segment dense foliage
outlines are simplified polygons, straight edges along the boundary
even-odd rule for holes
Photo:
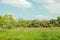
[[[15,19],[14,19],[12,15],[8,14],[4,14],[6,15],[0,16],[0,28],[4,28],[3,29],[7,28],[7,29],[20,27],[60,27],[60,17],[57,17],[57,19],[53,19],[47,20],[43,19],[45,20],[40,20],[36,19],[32,20],[25,20],[21,18]]]

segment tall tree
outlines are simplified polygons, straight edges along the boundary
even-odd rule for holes
[[[3,16],[4,22],[3,27],[9,28],[13,28],[15,24],[15,21],[12,15],[10,14],[6,14]]]

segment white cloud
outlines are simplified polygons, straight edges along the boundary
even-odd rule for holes
[[[43,9],[45,9],[50,13],[60,13],[60,1],[58,0],[35,0],[35,2],[37,2],[42,3],[43,7]]]
[[[34,18],[37,19],[41,19],[39,20],[48,19],[48,20],[51,19],[57,19],[55,17],[51,17],[50,15],[50,17],[45,15],[38,15]]]
[[[44,8],[48,10],[49,13],[60,13],[60,3],[52,3],[54,4],[49,4],[44,6]]]
[[[1,3],[6,4],[12,5],[12,6],[25,8],[29,8],[33,5],[31,3],[26,0],[1,0]]]
[[[53,0],[34,0],[32,1],[43,3],[53,3],[55,1]]]

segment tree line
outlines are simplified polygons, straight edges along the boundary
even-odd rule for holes
[[[31,20],[25,20],[22,18],[14,19],[14,17],[10,14],[4,14],[6,15],[0,16],[0,28],[7,28],[8,29],[21,27],[30,27],[28,28],[33,27],[60,27],[60,17],[59,15],[56,19],[44,20],[46,19],[42,20],[37,19]]]

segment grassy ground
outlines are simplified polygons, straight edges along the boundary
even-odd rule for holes
[[[18,28],[14,29],[4,30],[0,29],[0,40],[60,40],[60,28],[54,27],[56,28],[53,27],[51,28]]]

